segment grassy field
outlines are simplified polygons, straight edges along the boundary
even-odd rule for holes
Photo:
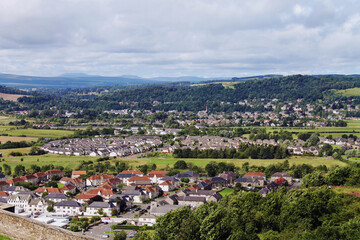
[[[13,240],[10,238],[5,236],[0,234],[0,240]]]
[[[349,194],[347,193],[359,192],[360,194],[360,186],[335,186],[337,187],[332,187],[333,190],[338,193],[342,193]]]
[[[234,189],[227,188],[219,192],[223,197],[225,197],[233,193],[234,191]]]
[[[8,125],[10,121],[11,122],[15,121],[18,120],[20,120],[15,117],[11,116],[0,116],[0,125]]]
[[[124,161],[134,168],[139,165],[148,164],[156,164],[158,169],[165,169],[168,164],[171,168],[177,160],[182,160],[204,168],[210,161],[233,163],[237,167],[241,167],[243,163],[247,162],[251,165],[266,166],[277,163],[281,163],[286,159],[186,159],[174,158],[170,155],[165,157],[142,158],[134,157],[135,156],[130,157],[113,159],[109,160],[112,164],[116,161]],[[22,164],[27,168],[34,164],[41,166],[51,164],[66,167],[73,169],[77,167],[81,162],[90,160],[95,161],[97,158],[86,156],[70,156],[49,154],[38,156],[31,156],[9,157],[7,154],[11,151],[19,151],[24,153],[28,152],[31,148],[22,148],[18,149],[9,149],[0,151],[3,153],[5,161],[1,162],[0,167],[5,163],[9,165],[13,168],[18,164]],[[297,164],[309,164],[313,166],[324,165],[329,167],[337,165],[345,167],[346,163],[336,160],[331,160],[326,158],[314,157],[307,157],[295,156],[288,159],[290,165]]]
[[[0,136],[0,142],[2,143],[6,143],[7,141],[16,142],[24,141],[29,142],[33,141],[36,142],[37,140],[37,138],[31,137],[23,137],[7,136]]]
[[[16,127],[12,126],[0,126],[0,135],[2,135],[6,134],[9,136],[17,136],[38,137],[47,137],[56,138],[61,137],[70,136],[74,133],[71,131],[64,130],[46,129],[34,129],[30,128],[26,129],[17,129]]]
[[[293,137],[294,136],[298,133],[303,132],[317,132],[322,136],[326,136],[331,135],[334,137],[340,137],[344,134],[348,134],[346,135],[352,134],[357,136],[360,137],[360,121],[352,120],[348,120],[350,121],[346,121],[348,125],[347,127],[314,127],[316,128],[308,127],[258,127],[261,128],[265,128],[267,132],[271,132],[283,130],[294,133]],[[248,137],[248,134],[243,136]]]
[[[342,95],[343,96],[347,97],[356,96],[360,96],[360,88],[350,88],[348,89],[342,90],[338,90],[336,91],[337,93]]]

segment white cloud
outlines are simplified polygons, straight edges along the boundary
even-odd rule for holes
[[[1,0],[0,5],[0,72],[39,75],[58,75],[65,72],[85,72],[91,74],[114,75],[133,74],[143,76],[187,75],[210,76],[236,76],[273,73],[313,73],[334,72],[357,73],[360,49],[359,43],[360,4],[356,1],[337,1],[333,0],[296,2],[291,1],[269,0],[250,1],[244,0],[212,1],[200,0],[189,1],[175,0],[139,0],[133,1],[105,0],[101,1],[89,0],[61,0],[57,1],[39,0]]]

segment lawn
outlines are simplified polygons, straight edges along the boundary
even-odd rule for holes
[[[184,160],[184,161],[204,168],[210,161],[233,163],[236,167],[241,167],[243,163],[247,162],[251,165],[266,166],[277,163],[281,163],[286,159],[186,159],[174,158],[170,155],[164,157],[142,158],[138,158],[134,156],[123,158],[111,159],[110,162],[114,164],[115,161],[124,161],[134,168],[139,165],[148,164],[156,164],[158,169],[165,169],[169,164],[169,167],[173,167],[174,163],[179,160]],[[51,164],[58,166],[68,167],[74,169],[83,161],[89,161],[87,160],[95,161],[97,157],[81,156],[72,156],[48,154],[39,156],[31,156],[7,157],[7,154],[11,151],[29,152],[30,148],[21,148],[17,149],[8,149],[0,151],[3,153],[5,161],[1,161],[0,166],[1,166],[5,163],[14,168],[16,165],[21,164],[27,168],[34,164],[41,166]],[[346,163],[340,161],[317,157],[309,157],[295,156],[288,159],[290,165],[297,164],[309,164],[313,166],[324,165],[328,167],[337,165],[342,166],[346,166]]]
[[[338,193],[342,193],[349,194],[347,193],[359,192],[360,194],[360,186],[335,186],[337,187],[332,187],[333,190]]]
[[[347,97],[356,96],[360,96],[360,88],[348,88],[350,89],[340,90],[335,91],[343,96]]]
[[[233,193],[234,191],[234,189],[228,188],[225,189],[219,192],[223,197],[225,197]]]
[[[13,240],[10,238],[5,236],[0,234],[0,240]]]
[[[192,163],[201,167],[205,167],[208,163],[212,161],[221,162],[221,161],[229,163],[234,163],[234,166],[241,167],[243,163],[247,162],[251,165],[266,166],[273,164],[282,162],[286,159],[197,159],[199,158],[191,159],[172,158],[170,155],[166,157],[140,158],[130,157],[124,158],[127,160],[131,160],[129,163],[134,166],[144,164],[151,164],[155,163],[158,168],[165,168],[168,164],[171,168],[177,160],[183,160],[188,163]],[[337,165],[344,166],[347,164],[338,160],[334,160],[325,158],[317,157],[298,156],[294,156],[287,159],[290,165],[295,164],[309,164],[313,166],[325,165],[329,167]]]
[[[74,133],[71,131],[64,130],[46,129],[34,129],[30,128],[26,129],[17,129],[16,127],[10,126],[0,126],[0,135],[2,135],[6,134],[10,136],[18,136],[39,137],[47,137],[56,138],[70,136]]]
[[[29,142],[33,141],[36,142],[37,140],[37,138],[31,137],[23,137],[7,136],[0,136],[0,142],[2,143],[6,143],[7,141],[16,142],[24,141]]]

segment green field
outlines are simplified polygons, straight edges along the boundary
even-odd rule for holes
[[[0,240],[13,240],[10,238],[5,236],[0,234]]]
[[[179,160],[184,160],[184,161],[204,168],[210,161],[233,163],[237,167],[241,167],[243,163],[247,162],[251,165],[266,166],[277,163],[281,163],[286,159],[186,159],[174,158],[170,155],[165,157],[142,158],[134,157],[134,156],[123,158],[111,159],[110,162],[113,163],[116,161],[124,161],[134,168],[139,165],[148,164],[156,164],[158,169],[165,169],[169,164],[169,167],[173,167],[174,163]],[[36,156],[4,157],[5,161],[0,162],[0,167],[5,163],[9,165],[13,168],[18,164],[22,164],[27,168],[34,164],[41,166],[51,164],[58,166],[68,167],[74,170],[82,161],[86,161],[90,160],[95,161],[97,158],[86,156],[71,156],[47,154],[46,155]],[[340,161],[317,157],[309,157],[295,156],[288,159],[290,165],[297,164],[308,164],[313,166],[324,165],[329,167],[337,165],[345,167],[346,163]],[[24,153],[30,148],[21,149]],[[7,149],[7,151],[14,151],[14,149]]]
[[[347,97],[356,96],[360,96],[360,88],[350,88],[348,89],[342,90],[338,90],[336,91],[337,93],[342,95],[343,96]]]
[[[360,121],[353,120],[350,120],[346,121],[348,125],[347,127],[294,127],[255,127],[258,128],[265,128],[267,132],[271,132],[278,131],[282,130],[294,133],[294,135],[301,132],[316,132],[320,134],[320,136],[326,136],[331,135],[334,137],[339,137],[343,135],[344,134],[348,134],[346,135],[352,134],[357,136],[360,137]],[[243,136],[248,137],[248,134]]]
[[[44,129],[34,129],[30,128],[26,129],[17,129],[16,127],[12,126],[0,126],[0,135],[6,134],[9,136],[18,136],[39,137],[47,137],[56,138],[70,136],[74,133],[71,131],[64,130]]]
[[[228,188],[225,189],[219,192],[223,197],[225,197],[233,193],[234,191],[234,189]]]

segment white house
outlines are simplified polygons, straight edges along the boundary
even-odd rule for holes
[[[81,209],[82,205],[79,203],[75,201],[62,201],[56,204],[55,204],[54,208],[57,213],[61,213],[71,215],[80,215],[81,213]]]
[[[146,214],[144,215],[143,215],[139,218],[138,225],[141,226],[145,225],[150,226],[152,226],[156,224],[156,216],[151,214]]]
[[[96,202],[92,202],[86,209],[85,215],[99,215],[98,211],[100,210],[98,209],[102,209],[104,214],[108,215],[106,216],[111,216],[112,214],[112,209],[116,209],[116,206],[111,202],[100,202],[94,201]]]

